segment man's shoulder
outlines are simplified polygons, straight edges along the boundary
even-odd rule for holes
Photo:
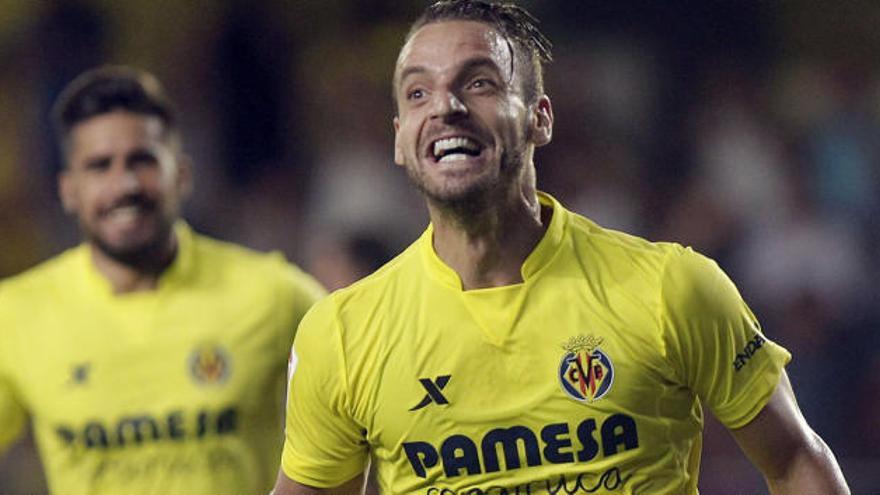
[[[622,257],[630,260],[641,259],[655,261],[661,263],[671,255],[682,252],[686,249],[679,244],[674,242],[650,240],[641,236],[601,226],[592,220],[576,213],[571,213],[570,231],[575,247],[581,249],[587,246],[591,250],[601,252],[605,255]]]
[[[309,300],[321,298],[324,294],[324,290],[317,281],[279,251],[261,251],[236,243],[193,232],[191,239],[193,262],[196,266],[197,277],[204,280],[222,280],[230,284],[244,287],[252,287],[256,290],[268,289],[275,290],[281,287],[286,293],[290,290],[299,295],[307,294]]]
[[[705,308],[707,300],[721,301],[711,295],[720,293],[718,287],[727,286],[735,290],[728,291],[732,297],[728,298],[730,304],[737,304],[738,294],[730,281],[715,261],[690,247],[675,242],[661,241],[651,241],[638,236],[598,226],[595,222],[578,215],[572,215],[572,234],[576,248],[592,253],[592,258],[618,271],[638,271],[656,283],[666,299],[686,307],[696,306]]]
[[[198,256],[209,258],[215,258],[226,261],[234,261],[247,264],[259,264],[266,263],[268,259],[278,256],[273,252],[267,252],[258,250],[239,243],[221,239],[205,234],[193,231],[191,235],[193,247]]]
[[[202,267],[214,271],[222,271],[249,274],[253,276],[283,276],[285,271],[300,271],[296,265],[288,260],[280,251],[262,251],[237,243],[194,232],[192,236],[192,251],[197,263]]]
[[[48,291],[57,288],[67,280],[74,276],[79,266],[80,257],[87,255],[84,245],[79,245],[41,262],[13,276],[0,280],[0,294],[4,297],[38,295],[45,297]]]

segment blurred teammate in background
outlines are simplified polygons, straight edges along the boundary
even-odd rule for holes
[[[697,492],[703,404],[728,427],[775,494],[846,493],[845,483],[833,455],[802,418],[783,367],[791,356],[766,338],[732,283],[713,261],[677,244],[650,242],[601,227],[569,211],[552,197],[537,190],[533,150],[551,141],[554,112],[542,86],[541,64],[550,60],[549,44],[527,12],[513,5],[467,0],[434,3],[413,25],[398,58],[394,79],[396,106],[394,156],[426,198],[432,224],[418,241],[378,272],[320,302],[304,320],[295,341],[285,445],[275,494],[358,493],[367,456],[371,454],[382,493],[629,493],[676,494]]]
[[[324,292],[314,280],[276,254],[262,254],[198,235],[179,218],[180,206],[191,188],[191,165],[182,153],[176,118],[158,81],[150,74],[124,67],[104,67],[85,73],[68,85],[56,104],[54,116],[65,161],[58,184],[64,209],[77,218],[85,242],[22,274],[0,283],[0,452],[19,436],[30,416],[51,492],[66,494],[261,494],[271,488],[281,447],[277,437],[282,425],[284,387],[291,339],[303,314]]]

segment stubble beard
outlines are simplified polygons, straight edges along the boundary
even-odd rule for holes
[[[158,272],[165,268],[173,258],[175,247],[172,241],[173,235],[173,221],[163,215],[158,221],[155,234],[138,244],[124,244],[120,245],[111,243],[97,231],[88,229],[84,225],[82,228],[89,243],[103,255],[116,262],[142,272]]]
[[[480,177],[468,184],[452,189],[443,184],[431,185],[426,173],[418,166],[407,166],[406,170],[410,180],[432,206],[444,215],[463,225],[467,225],[480,218],[484,212],[508,196],[511,188],[515,187],[524,165],[524,154],[525,144],[512,152],[503,151],[498,172]]]

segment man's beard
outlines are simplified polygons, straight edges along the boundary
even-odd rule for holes
[[[407,173],[410,180],[429,202],[441,211],[445,212],[461,220],[465,220],[476,215],[485,210],[495,202],[502,201],[516,181],[523,168],[523,149],[518,149],[511,153],[505,150],[502,154],[498,173],[484,176],[467,185],[456,190],[445,189],[443,184],[435,185],[428,183],[427,174],[420,168],[406,166]]]
[[[169,249],[172,244],[173,228],[172,221],[163,217],[159,219],[155,234],[144,241],[136,244],[113,245],[96,232],[86,231],[86,236],[90,243],[104,255],[121,264],[145,272],[159,272],[168,265],[173,257],[173,249]]]

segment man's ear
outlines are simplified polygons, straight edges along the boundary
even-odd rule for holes
[[[177,170],[176,185],[179,197],[179,198],[184,199],[189,197],[193,188],[193,161],[188,155],[181,153],[176,156],[177,164]]]
[[[530,123],[531,138],[536,147],[542,146],[549,143],[552,139],[553,119],[554,121],[552,106],[551,102],[548,96],[542,95],[532,107],[532,113]]]
[[[402,147],[400,143],[400,126],[399,117],[395,116],[393,119],[393,126],[395,134],[394,147],[394,162],[399,166],[405,166],[404,153]]]
[[[78,209],[78,201],[75,184],[75,180],[68,169],[64,169],[58,174],[57,178],[58,194],[65,212],[71,214],[75,213]]]

